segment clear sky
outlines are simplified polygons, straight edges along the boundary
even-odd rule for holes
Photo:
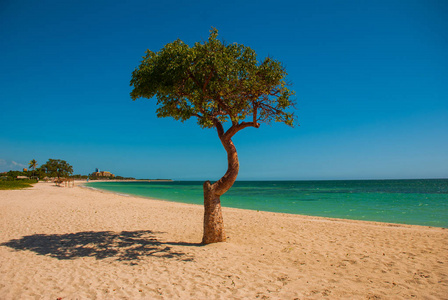
[[[134,102],[129,97],[131,73],[138,66],[146,48],[155,51],[178,38],[189,44],[207,39],[212,26],[219,30],[219,37],[229,43],[238,42],[256,50],[260,60],[269,55],[283,63],[296,94],[298,125],[295,129],[282,124],[264,125],[257,129],[248,127],[233,138],[240,157],[240,179],[294,179],[301,180],[326,179],[448,178],[448,0],[365,1],[245,1],[94,1],[45,1],[0,0],[0,172],[19,169],[35,158],[40,166],[50,158],[67,160],[73,166],[76,174],[89,174],[96,168],[120,175],[141,178],[206,179],[215,180],[224,174],[227,165],[225,152],[214,130],[201,130],[194,120],[182,123],[169,118],[156,118],[154,100],[141,99]]]

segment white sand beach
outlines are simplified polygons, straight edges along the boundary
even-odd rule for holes
[[[224,220],[228,238],[227,242],[204,246],[199,244],[202,236],[202,218],[203,210],[201,206],[123,196],[79,187],[71,188],[57,187],[49,183],[38,183],[32,189],[0,191],[0,299],[277,299],[448,299],[448,229],[332,219],[224,208]]]

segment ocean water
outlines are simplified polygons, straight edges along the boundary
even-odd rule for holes
[[[366,180],[334,181],[237,181],[229,191],[221,197],[222,206],[246,209],[337,218],[397,223],[441,227],[448,228],[448,178],[424,180]],[[203,204],[203,197],[202,182],[196,181],[175,181],[173,182],[91,182],[86,186],[124,194],[128,194],[164,200],[196,204]]]

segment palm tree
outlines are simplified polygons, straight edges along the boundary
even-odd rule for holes
[[[29,164],[29,168],[32,168],[34,171],[38,165],[36,160],[34,159],[30,161]]]
[[[29,168],[32,168],[33,170],[33,175],[34,177],[35,170],[38,165],[36,160],[34,159],[30,161],[29,164]]]

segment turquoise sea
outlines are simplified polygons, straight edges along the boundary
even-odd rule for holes
[[[322,181],[237,181],[234,185],[221,199],[223,206],[246,209],[337,218],[431,226],[448,228],[448,179],[427,179],[423,180],[354,180]],[[85,184],[90,187],[124,194],[128,194],[164,200],[196,204],[203,204],[202,181],[175,181],[173,182],[93,182]]]

